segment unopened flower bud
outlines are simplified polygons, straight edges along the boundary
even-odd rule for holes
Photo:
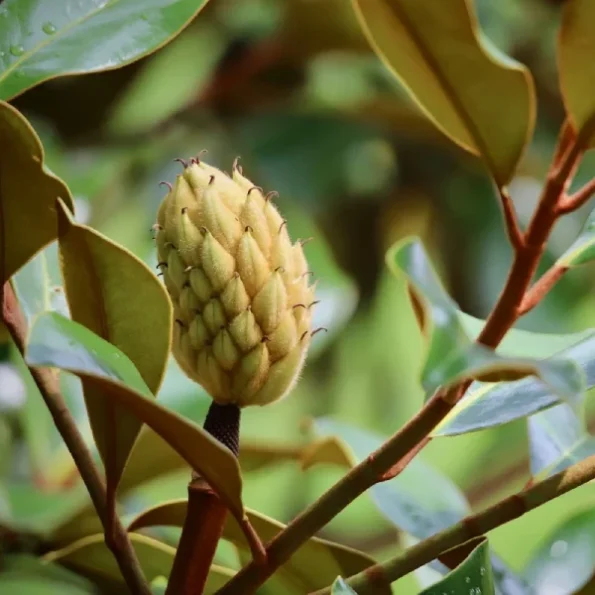
[[[207,164],[193,160],[180,175],[160,206],[155,227],[159,266],[173,303],[176,322],[174,333],[173,353],[184,372],[204,387],[218,404],[234,403],[240,406],[263,405],[279,399],[290,391],[302,368],[311,338],[311,307],[315,300],[301,243],[291,243],[286,223],[267,196],[242,174],[238,166],[234,163],[232,177]]]

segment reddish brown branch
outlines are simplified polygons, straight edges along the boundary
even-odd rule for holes
[[[585,204],[595,193],[595,177],[583,186],[583,187],[573,194],[569,196],[565,196],[558,206],[558,214],[563,215],[575,211]]]
[[[521,250],[524,246],[524,238],[518,222],[513,202],[508,192],[505,188],[500,188],[499,193],[507,232],[509,240],[514,250],[517,251]]]
[[[217,545],[223,530],[227,509],[225,505],[217,495],[202,479],[198,478],[190,483],[188,487],[188,501],[187,514],[168,584],[166,595],[202,595]]]
[[[244,568],[226,585],[218,591],[218,595],[251,594],[274,573],[276,569],[294,553],[299,546],[318,531],[354,500],[382,478],[392,468],[400,472],[405,465],[399,464],[405,457],[408,462],[410,451],[419,451],[418,445],[426,443],[432,431],[444,418],[465,393],[470,383],[466,382],[447,391],[439,390],[410,421],[369,457],[356,466],[343,478],[293,521],[267,545],[267,564],[258,565],[253,562]],[[576,168],[584,137],[577,141],[571,128],[567,124],[561,133],[552,168],[547,178],[540,201],[524,237],[523,246],[516,251],[511,269],[502,292],[478,339],[481,344],[495,348],[518,318],[520,306],[538,265],[548,237],[559,214],[556,208]]]
[[[73,458],[104,528],[106,545],[114,555],[123,577],[133,595],[150,595],[151,591],[147,583],[127,533],[117,516],[110,520],[105,484],[94,462],[91,454],[76,424],[67,407],[59,388],[58,377],[48,369],[44,368],[28,367],[55,424]],[[12,287],[8,281],[0,292],[2,304],[2,318],[18,351],[24,356],[26,347],[27,325]]]
[[[541,302],[546,295],[568,270],[568,267],[555,264],[527,291],[518,310],[518,317],[525,315]]]

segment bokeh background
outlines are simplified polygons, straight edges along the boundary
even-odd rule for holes
[[[180,36],[157,53],[121,70],[46,82],[13,102],[30,119],[44,142],[49,167],[68,183],[76,199],[77,218],[124,245],[153,266],[156,262],[150,228],[163,193],[159,180],[173,181],[181,166],[173,158],[189,157],[206,148],[206,161],[229,172],[234,158],[240,155],[245,174],[264,189],[279,191],[278,203],[294,238],[314,237],[305,248],[320,289],[317,323],[329,329],[317,335],[302,380],[289,398],[272,407],[245,411],[242,438],[275,448],[303,444],[305,421],[323,415],[389,436],[420,408],[423,396],[418,380],[425,350],[402,282],[391,276],[384,264],[384,253],[394,241],[412,233],[422,238],[445,285],[463,311],[481,318],[487,315],[502,286],[511,257],[493,187],[479,161],[453,145],[428,122],[368,47],[347,0],[213,0]],[[564,113],[557,82],[555,40],[560,2],[541,0],[476,0],[482,30],[502,50],[528,65],[535,76],[539,107],[536,135],[510,188],[521,222],[526,222],[536,202]],[[47,471],[67,459],[38,396],[6,345],[0,370],[0,462],[9,481],[8,499],[25,518],[64,504],[65,482]],[[433,441],[420,455],[460,485],[475,510],[522,486],[529,477],[526,425],[523,420],[489,431]],[[292,518],[343,473],[335,468],[314,468],[304,474],[295,461],[286,461],[245,472],[245,503],[284,522]],[[512,568],[522,570],[555,528],[579,510],[592,508],[595,487],[588,485],[492,533],[491,545]],[[545,332],[569,332],[595,326],[593,266],[572,270],[537,309],[519,323],[520,328]],[[363,496],[324,529],[322,535],[384,558],[403,546],[400,534],[376,509],[370,497]],[[126,497],[127,511],[139,510],[162,499],[183,496],[188,473],[176,472],[144,484]],[[163,397],[184,402],[188,415],[201,422],[209,401],[179,373],[169,374]],[[585,209],[560,221],[541,267],[546,269],[572,242],[585,220]],[[395,586],[400,594],[419,591],[418,577],[409,576]],[[577,177],[577,184],[593,175],[595,162],[588,156]],[[49,247],[50,269],[59,286],[54,247]],[[21,478],[42,477],[35,489],[18,485]],[[232,555],[223,545],[218,555],[224,562]],[[57,287],[54,297],[58,308],[63,297]]]

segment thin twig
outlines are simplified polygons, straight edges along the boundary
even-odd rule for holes
[[[583,187],[573,194],[569,196],[565,196],[558,206],[558,213],[561,215],[575,211],[585,204],[595,193],[595,177],[583,186]]]
[[[469,516],[445,530],[430,537],[381,564],[377,564],[347,579],[348,584],[360,595],[373,595],[376,591],[374,585],[381,577],[385,583],[390,583],[437,558],[444,552],[465,543],[471,539],[482,535],[521,516],[526,513],[588,482],[595,479],[595,454],[586,459],[569,467],[565,470],[532,486],[508,497],[483,511]],[[331,591],[327,588],[310,595],[327,595]]]
[[[106,544],[113,554],[128,587],[133,595],[150,595],[151,591],[143,573],[126,531],[117,516],[110,523],[105,483],[101,477],[92,457],[59,389],[58,378],[47,368],[29,367],[29,370],[58,430],[74,460],[104,528]],[[8,281],[0,291],[0,299],[2,303],[2,319],[20,353],[24,358],[26,345],[27,325],[12,287]]]
[[[513,202],[508,192],[505,188],[499,188],[499,194],[507,232],[509,240],[514,250],[517,251],[521,250],[524,246],[524,239],[522,231],[519,225]]]
[[[527,291],[518,310],[518,316],[520,317],[526,314],[542,301],[545,296],[562,277],[568,271],[568,267],[555,264]]]
[[[431,432],[463,396],[470,383],[466,382],[447,391],[438,390],[414,417],[377,450],[355,467],[270,541],[266,549],[268,562],[259,566],[253,562],[244,567],[234,578],[218,591],[216,595],[251,594],[263,583],[310,537],[316,533],[359,496],[383,478],[390,468],[400,471],[405,467],[399,463],[412,450],[418,451],[420,442],[426,443]],[[516,251],[509,275],[502,292],[478,339],[481,343],[494,349],[518,318],[519,307],[529,286],[544,250],[546,241],[558,216],[557,206],[567,184],[574,172],[586,138],[583,134],[580,139],[575,139],[572,129],[567,127],[561,132],[556,153],[556,159],[546,180],[540,201],[527,230],[523,248]]]

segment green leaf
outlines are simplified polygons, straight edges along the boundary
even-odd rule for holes
[[[499,185],[506,185],[513,176],[517,164],[532,135],[535,117],[535,97],[531,75],[524,66],[504,55],[480,32],[471,4],[465,0],[429,0],[422,3],[417,0],[352,0],[358,17],[371,45],[433,123],[457,144],[481,157]]]
[[[349,575],[355,574],[376,563],[372,558],[363,553],[330,541],[312,537],[298,549],[286,563],[280,568],[280,572],[286,576],[292,584],[299,588],[299,592],[309,592],[322,589],[334,580],[338,573]],[[130,522],[129,531],[134,531],[153,526],[173,526],[182,527],[186,516],[187,508],[187,499],[167,502],[145,511]],[[286,525],[248,508],[246,513],[251,524],[258,534],[263,543],[270,542]],[[249,545],[240,526],[235,519],[228,517],[225,524],[222,537],[245,551],[250,551]],[[386,592],[390,594],[390,589],[387,585]]]
[[[595,510],[585,510],[574,516],[555,529],[540,547],[525,570],[524,575],[533,586],[538,594],[555,593],[577,593],[593,576],[595,565]]]
[[[441,595],[445,593],[467,593],[477,595],[495,595],[495,589],[494,580],[491,566],[488,542],[486,538],[476,538],[477,545],[465,560],[439,582],[422,591],[420,595]]]
[[[387,263],[395,275],[407,277],[422,319],[422,330],[430,321],[433,325],[429,350],[422,374],[422,384],[428,395],[440,387],[444,387],[468,378],[482,378],[492,380],[512,380],[529,375],[536,375],[563,399],[576,403],[582,398],[584,384],[583,375],[574,362],[563,359],[551,359],[543,361],[526,358],[514,358],[501,356],[489,349],[470,340],[465,331],[460,319],[460,312],[455,303],[444,290],[430,262],[420,241],[414,238],[407,238],[392,247],[387,254]]]
[[[587,219],[578,237],[575,241],[558,260],[556,264],[562,267],[574,267],[592,261],[595,257],[595,210],[593,210]]]
[[[31,331],[26,358],[29,365],[40,367],[56,367],[72,373],[93,385],[98,399],[108,400],[116,406],[121,407],[149,426],[175,449],[196,471],[200,473],[227,504],[231,512],[239,519],[243,518],[241,495],[242,484],[239,466],[233,454],[219,442],[197,425],[179,416],[156,402],[132,363],[123,353],[81,325],[55,314],[46,314],[39,317]]]
[[[357,595],[357,593],[345,582],[343,578],[338,576],[332,585],[331,595]]]
[[[86,579],[58,565],[44,562],[40,558],[23,554],[14,555],[9,554],[3,557],[3,564],[0,576],[0,588],[1,592],[29,595],[53,595],[57,593],[68,595],[78,595],[91,594],[98,595],[98,589]]]
[[[595,453],[595,438],[588,433],[581,422],[571,408],[564,404],[561,404],[536,414],[528,418],[529,441],[531,464],[531,472],[535,481],[541,480],[565,469],[571,465],[581,461]]]
[[[211,23],[203,24],[199,22],[197,27],[193,26],[160,51],[144,65],[140,73],[136,75],[120,101],[116,104],[107,125],[109,130],[119,134],[139,134],[152,128],[169,118],[199,95],[201,90],[209,81],[226,47],[226,39]],[[180,64],[193,64],[181,75]]]
[[[433,436],[446,436],[466,433],[496,426],[536,413],[560,403],[560,398],[547,387],[535,378],[526,378],[518,381],[505,383],[473,383],[463,398],[434,430]],[[591,330],[579,343],[556,354],[560,358],[574,361],[581,368],[586,379],[586,388],[589,389],[595,386],[595,333]]]
[[[0,37],[5,41],[7,50],[3,56],[3,70],[0,74],[0,98],[9,99],[46,80],[60,76],[115,69],[130,63],[159,48],[176,35],[206,4],[206,0],[156,0],[148,4],[129,0],[96,1],[92,0],[68,0],[62,10],[55,10],[54,0],[5,0],[0,8]]]
[[[420,539],[424,539],[457,522],[470,511],[467,502],[461,491],[445,476],[426,463],[418,456],[394,479],[376,484],[370,490],[370,494],[380,511],[394,524],[408,533]],[[352,466],[364,459],[383,444],[383,438],[373,433],[340,423],[327,418],[319,418],[314,421],[314,429],[319,436],[338,436],[348,447],[343,463]],[[321,458],[317,453],[310,458],[310,462],[331,462],[328,457]],[[430,491],[428,485],[433,486]],[[337,463],[342,462],[336,458]]]
[[[129,592],[125,586],[120,572],[112,553],[106,546],[103,533],[81,539],[60,550],[51,552],[45,555],[43,559],[50,562],[57,562],[72,568],[83,575],[91,577],[100,584],[111,587],[109,593],[125,594]],[[145,575],[149,581],[162,576],[169,576],[175,554],[175,549],[156,540],[139,534],[130,534],[129,536]],[[235,573],[231,570],[219,566],[213,565],[209,574],[205,590],[205,595],[211,594],[224,585]]]
[[[0,146],[5,148],[0,154],[0,283],[3,284],[8,279],[41,249],[57,237],[57,222],[55,204],[57,198],[62,198],[69,209],[73,209],[72,199],[68,189],[63,182],[46,171],[43,164],[44,158],[43,148],[39,139],[28,121],[14,108],[0,100]]]
[[[13,288],[29,325],[37,314],[51,309],[50,292],[50,282],[45,251],[40,251],[31,259],[18,271],[14,275],[12,281]]]
[[[171,303],[162,284],[144,263],[129,252],[88,227],[75,223],[61,204],[58,208],[58,220],[60,259],[67,297],[72,318],[122,351],[133,363],[150,390],[148,394],[155,394],[160,386],[169,358],[173,316]],[[115,410],[112,403],[101,399],[93,382],[83,381],[84,393],[94,438],[105,465],[108,486],[115,489],[142,424],[135,416]]]
[[[469,507],[463,494],[451,480],[416,456],[402,472],[393,479],[373,485],[369,492],[379,511],[401,530],[418,539],[425,539],[459,521],[469,513]],[[305,466],[323,463],[352,467],[363,460],[379,447],[385,441],[376,434],[324,418],[314,420],[314,428],[317,434],[331,438],[335,436],[334,440],[320,441],[304,460]],[[514,585],[518,590],[523,588],[522,582],[496,554],[491,554],[492,565],[498,568],[498,584]]]
[[[570,2],[565,2],[562,7],[562,18],[558,42],[558,64],[561,88],[565,107],[575,130],[581,135],[587,135],[593,145],[593,131],[595,124],[595,100],[592,93],[592,87],[595,80],[595,41],[592,34],[595,24],[595,7],[590,0],[574,0]]]

